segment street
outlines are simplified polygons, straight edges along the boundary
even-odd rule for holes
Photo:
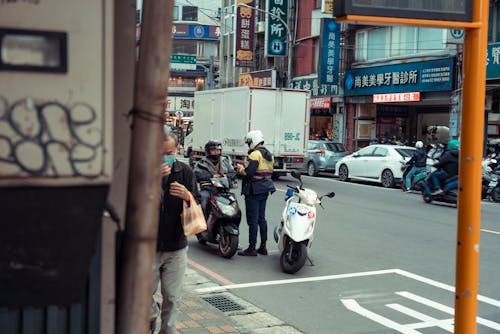
[[[309,254],[314,265],[308,262],[297,274],[289,275],[280,271],[278,248],[273,238],[273,229],[279,222],[284,203],[285,185],[299,182],[288,176],[275,182],[278,191],[269,198],[267,207],[269,256],[243,257],[236,255],[230,260],[219,257],[215,245],[199,245],[194,237],[190,239],[189,259],[199,271],[237,296],[255,305],[305,333],[436,333],[453,332],[453,321],[457,209],[453,206],[434,203],[426,204],[419,193],[404,193],[399,189],[389,189],[361,183],[345,183],[329,176],[315,178],[303,176],[304,186],[323,194],[334,190],[337,196],[323,201],[325,209],[318,208],[314,242]],[[483,201],[481,216],[481,247],[478,306],[478,333],[500,333],[500,269],[498,265],[500,229],[500,204]],[[240,248],[248,247],[248,228],[243,218],[240,228]],[[244,200],[240,197],[239,202],[244,213]],[[200,289],[200,293],[209,292]]]

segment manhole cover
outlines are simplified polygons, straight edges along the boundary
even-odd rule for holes
[[[244,307],[236,303],[230,299],[223,295],[213,295],[215,296],[211,296],[201,297],[210,304],[214,306],[218,309],[223,312],[227,312],[234,311],[244,310]]]

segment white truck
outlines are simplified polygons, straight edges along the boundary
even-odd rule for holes
[[[223,149],[222,154],[230,156],[234,164],[245,161],[248,151],[248,147],[244,141],[245,135],[251,130],[261,130],[264,135],[265,146],[275,155],[274,178],[281,176],[292,170],[303,170],[303,161],[307,146],[307,139],[309,135],[309,125],[310,95],[309,91],[299,90],[249,87],[248,86],[195,92],[195,106],[193,124],[193,132],[185,138],[184,154],[190,158],[191,164],[205,155],[204,148],[205,143],[210,140],[216,140],[221,142]]]

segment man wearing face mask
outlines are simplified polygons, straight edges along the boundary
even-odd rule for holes
[[[205,145],[205,156],[197,162],[194,168],[194,173],[198,183],[203,183],[208,181],[212,178],[222,177],[227,176],[231,188],[235,182],[236,172],[229,157],[221,155],[222,150],[222,146],[218,141],[210,140]],[[208,209],[207,209],[210,196],[210,191],[205,189],[200,190],[202,208],[206,219],[208,218]]]

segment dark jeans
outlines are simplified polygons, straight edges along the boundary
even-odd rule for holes
[[[201,204],[204,215],[206,221],[207,219],[209,214],[209,210],[208,206],[209,206],[210,195],[211,195],[210,191],[206,190],[200,190]]]
[[[268,196],[268,192],[263,194],[253,195],[245,195],[246,215],[247,223],[249,227],[249,242],[250,246],[255,246],[257,241],[257,233],[260,228],[260,233],[261,243],[265,243],[267,240],[267,222],[265,216],[266,204]]]
[[[439,172],[432,173],[431,176],[431,180],[435,189],[437,189],[441,188],[444,183],[445,180],[450,177],[449,174],[444,171],[437,171]]]

